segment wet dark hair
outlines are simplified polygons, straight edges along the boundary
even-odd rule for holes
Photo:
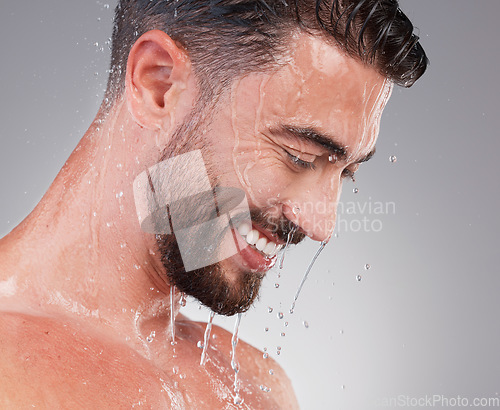
[[[228,85],[236,77],[250,72],[263,71],[279,64],[287,50],[287,39],[299,28],[308,33],[321,36],[337,45],[349,55],[372,67],[399,86],[409,87],[425,72],[428,60],[409,19],[400,9],[397,0],[119,0],[115,13],[111,66],[107,94],[108,99],[112,100],[123,93],[126,63],[131,47],[142,34],[153,29],[162,30],[184,47],[189,54],[202,91],[210,97]]]

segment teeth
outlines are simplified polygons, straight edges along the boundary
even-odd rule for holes
[[[277,252],[278,247],[276,244],[272,242],[268,242],[266,246],[262,252],[270,256],[274,256]]]
[[[260,238],[259,238],[255,245],[256,247],[259,251],[263,251],[267,244],[268,244],[268,240],[266,238],[262,237]]]
[[[266,256],[271,257],[275,256],[278,251],[283,247],[269,240],[264,236],[260,236],[262,235],[256,230],[251,228],[250,224],[242,223],[237,229],[239,233],[243,236],[248,244],[254,246],[258,250],[266,255]]]
[[[251,231],[251,227],[249,224],[245,223],[243,223],[237,229],[240,234],[240,235],[245,236]]]
[[[254,230],[251,230],[246,236],[246,240],[248,244],[253,245],[255,245],[258,239],[259,239],[259,235],[258,231]]]

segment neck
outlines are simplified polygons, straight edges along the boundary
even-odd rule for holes
[[[122,101],[103,119],[99,116],[80,142],[37,207],[25,220],[0,242],[0,309],[9,310],[20,308],[51,314],[68,315],[89,322],[103,330],[107,329],[119,337],[128,340],[135,334],[137,342],[146,338],[152,328],[168,328],[172,311],[178,312],[178,295],[171,301],[169,284],[161,280],[163,269],[154,258],[152,238],[145,235],[140,229],[136,215],[132,185],[134,179],[155,156],[159,156],[159,149],[146,151],[139,136],[145,132],[130,117]],[[131,152],[141,153],[134,158]]]

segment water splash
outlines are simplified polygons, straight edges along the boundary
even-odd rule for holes
[[[212,326],[213,321],[215,314],[215,312],[211,311],[209,317],[205,331],[204,337],[203,348],[200,363],[200,365],[204,366],[206,361],[206,357]]]
[[[231,366],[235,374],[234,385],[233,383],[234,393],[234,404],[237,405],[242,404],[243,400],[239,394],[240,387],[239,386],[239,381],[238,377],[239,369],[239,364],[237,360],[236,353],[236,347],[238,343],[238,334],[241,321],[242,314],[238,313],[234,327],[231,344],[232,342],[231,361]]]
[[[262,391],[267,393],[271,391],[271,388],[268,387],[264,385],[260,385],[260,388]]]
[[[299,286],[294,298],[292,305],[290,309],[290,313],[293,313],[295,308],[296,302],[299,296],[303,286],[308,277],[309,274],[316,260],[325,247],[327,243],[326,241],[322,241],[320,247],[314,256],[309,265]]]
[[[292,239],[297,229],[296,227],[293,227],[288,234],[286,243],[282,253],[279,265],[279,267],[280,271],[283,267],[284,260],[285,254],[287,250],[290,245]],[[278,273],[278,277],[280,277],[280,273]]]
[[[174,345],[176,344],[175,337],[175,287],[173,284],[170,288],[170,317],[171,333],[171,337],[172,339],[171,344]]]

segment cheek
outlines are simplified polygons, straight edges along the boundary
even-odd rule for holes
[[[259,148],[255,149],[251,149],[247,146],[243,149],[234,151],[236,173],[240,176],[240,181],[254,205],[263,208],[281,196],[281,192],[289,185],[292,179],[290,176],[291,172],[284,160],[283,154],[280,152],[279,147],[275,147],[261,140],[259,142],[254,140],[251,145]]]

